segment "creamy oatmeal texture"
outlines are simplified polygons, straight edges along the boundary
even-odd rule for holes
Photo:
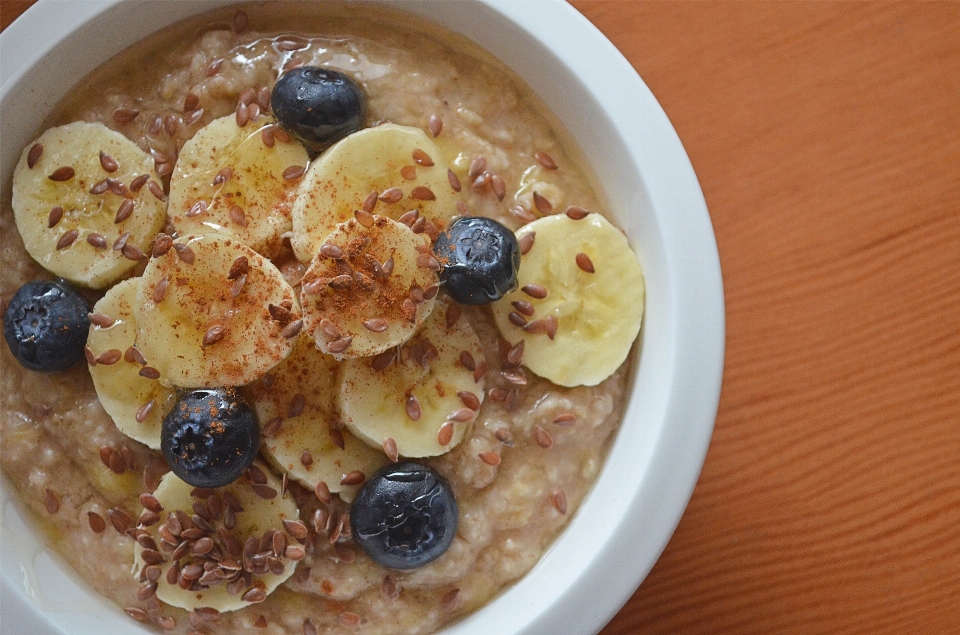
[[[25,371],[2,346],[2,468],[26,507],[37,516],[49,542],[90,585],[148,626],[177,633],[430,633],[480,607],[533,566],[569,520],[594,481],[622,413],[629,363],[595,387],[561,388],[528,372],[522,385],[514,373],[501,373],[508,352],[488,308],[463,308],[485,348],[487,397],[467,437],[451,452],[426,461],[451,481],[460,509],[459,532],[449,551],[435,563],[407,572],[388,571],[372,562],[351,540],[341,521],[349,506],[335,497],[329,507],[320,503],[314,492],[291,482],[288,491],[310,531],[296,573],[264,601],[220,616],[188,612],[137,597],[141,585],[130,575],[135,543],[123,531],[134,526],[141,511],[140,494],[154,490],[166,467],[160,454],[121,434],[99,403],[86,365],[53,375]],[[462,183],[461,197],[471,213],[493,217],[514,230],[538,216],[561,212],[572,204],[595,211],[602,208],[572,150],[566,148],[515,77],[482,52],[455,37],[424,30],[401,17],[359,9],[301,8],[266,3],[204,15],[163,32],[101,67],[50,116],[48,127],[75,121],[99,121],[127,136],[154,156],[157,172],[167,183],[177,152],[204,124],[233,112],[244,89],[272,87],[280,70],[302,64],[331,67],[355,78],[368,94],[368,125],[391,122],[429,131]],[[2,216],[0,292],[4,305],[24,282],[51,277],[27,256],[15,226],[5,183]],[[289,282],[296,283],[307,268],[286,251],[274,260]],[[103,293],[85,292],[93,304]]]

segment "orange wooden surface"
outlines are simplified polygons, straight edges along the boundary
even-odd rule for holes
[[[960,634],[960,2],[834,3],[651,2],[635,0],[574,0],[574,4],[617,45],[652,89],[678,131],[700,179],[717,234],[725,284],[728,337],[724,384],[716,430],[699,485],[676,533],[653,572],[602,635],[734,633]],[[30,2],[1,1],[3,27]]]

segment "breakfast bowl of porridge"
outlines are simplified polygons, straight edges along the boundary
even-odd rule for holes
[[[582,16],[564,2],[146,2],[58,3],[41,0],[3,33],[0,291],[4,321],[0,416],[2,620],[10,632],[55,633],[480,634],[588,634],[598,632],[641,583],[675,528],[699,474],[716,414],[723,358],[723,298],[715,240],[697,179],[670,122],[629,64]]]

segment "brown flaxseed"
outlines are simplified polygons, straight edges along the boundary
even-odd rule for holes
[[[276,434],[280,430],[282,423],[282,418],[278,417],[274,417],[267,422],[264,427],[262,432],[264,436],[270,437]]]
[[[131,192],[138,192],[148,181],[151,175],[147,174],[143,174],[134,178],[131,182],[129,188]]]
[[[533,427],[533,435],[536,442],[541,448],[548,449],[553,446],[553,438],[543,427],[536,423]]]
[[[542,285],[536,284],[527,284],[520,289],[526,294],[536,299],[543,299],[547,297],[547,290]]]
[[[478,456],[482,462],[488,465],[493,466],[497,466],[501,463],[501,459],[500,455],[495,452],[483,452],[478,454]]]
[[[154,288],[152,294],[152,298],[155,304],[158,304],[162,302],[164,298],[169,285],[169,277],[164,275]]]
[[[455,424],[451,421],[447,421],[439,428],[437,436],[437,441],[439,445],[444,446],[448,445],[452,440],[455,429]]]
[[[150,193],[158,200],[162,202],[166,202],[166,197],[160,184],[153,180],[148,180],[147,187]]]
[[[91,324],[100,328],[108,328],[115,323],[114,319],[102,313],[89,313],[88,318]]]
[[[552,501],[554,506],[560,514],[565,515],[567,512],[568,506],[566,494],[563,490],[556,490],[551,496]]]
[[[131,243],[126,243],[120,250],[123,256],[129,260],[134,261],[140,261],[146,259],[146,255],[135,245]]]
[[[78,229],[73,229],[64,233],[58,240],[56,246],[56,250],[62,250],[67,248],[75,242],[80,233]]]
[[[303,175],[305,171],[304,166],[297,165],[293,165],[285,169],[282,174],[282,178],[285,180],[295,180],[300,179]]]
[[[103,532],[106,527],[106,522],[101,515],[93,511],[89,511],[87,514],[88,522],[90,528],[93,532],[98,534]]]
[[[443,128],[443,122],[441,118],[436,114],[431,114],[428,119],[428,128],[432,136],[432,137],[436,138],[441,132]]]
[[[187,264],[193,264],[195,260],[195,252],[187,245],[179,243],[174,243],[173,247],[180,260]]]
[[[203,337],[201,345],[203,349],[222,340],[225,336],[227,332],[227,329],[223,324],[215,323],[208,327]]]
[[[124,107],[118,107],[112,113],[112,117],[115,122],[122,123],[128,123],[137,118],[140,113],[138,110]]]
[[[565,214],[568,217],[574,220],[580,220],[586,217],[589,213],[588,211],[581,207],[575,205],[571,205],[566,209]]]
[[[576,420],[576,416],[574,414],[567,412],[569,413],[563,413],[554,418],[552,422],[553,424],[564,427],[568,427],[574,424]]]
[[[584,253],[580,252],[576,254],[575,259],[577,266],[583,271],[587,273],[595,273],[595,268],[593,263],[591,259]]]
[[[315,485],[314,492],[318,500],[325,505],[330,505],[332,501],[329,488],[325,482],[321,480]]]
[[[160,257],[166,254],[173,246],[173,241],[172,237],[166,234],[160,234],[154,242],[152,249],[152,257]]]
[[[116,213],[114,221],[115,224],[120,224],[129,218],[134,211],[135,205],[133,200],[129,199],[124,199],[119,206]]]
[[[281,336],[286,339],[291,339],[297,336],[302,329],[304,323],[302,319],[298,319],[291,322],[284,327],[281,332]]]
[[[27,165],[29,169],[33,168],[42,156],[44,148],[42,144],[36,142],[30,149],[27,156]]]
[[[553,209],[553,204],[544,196],[535,190],[534,189],[533,196],[534,205],[541,214],[548,215],[552,213]]]
[[[117,349],[111,349],[99,354],[96,358],[97,364],[107,365],[111,365],[119,361],[122,357],[122,352]]]
[[[477,155],[471,162],[468,169],[468,176],[471,181],[477,178],[484,170],[487,163],[486,158],[482,155]]]
[[[404,196],[400,187],[393,187],[386,190],[380,194],[379,200],[385,203],[390,204],[398,202]]]
[[[160,372],[155,368],[149,366],[145,366],[141,368],[138,374],[143,377],[149,379],[155,380],[160,378]]]
[[[48,228],[52,228],[56,226],[62,219],[64,215],[64,207],[57,205],[52,208],[49,215],[48,220]]]
[[[139,407],[135,415],[135,419],[138,423],[142,423],[146,421],[149,416],[155,405],[155,400],[151,399]]]

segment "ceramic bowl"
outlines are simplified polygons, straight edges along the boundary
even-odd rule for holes
[[[443,635],[590,635],[599,631],[631,596],[656,561],[676,527],[699,475],[715,420],[721,381],[724,338],[724,305],[717,248],[702,192],[682,144],[659,104],[632,67],[606,38],[573,8],[561,0],[466,0],[431,2],[399,0],[386,3],[462,33],[496,55],[528,83],[572,136],[597,174],[616,222],[625,230],[642,263],[647,286],[646,313],[626,416],[595,486],[563,533],[532,571],[483,608],[445,629]],[[5,195],[20,151],[38,132],[45,115],[75,82],[110,57],[149,34],[190,15],[229,3],[217,0],[187,2],[116,0],[69,2],[41,0],[0,35],[2,158],[0,165]],[[13,633],[89,635],[145,632],[118,608],[93,593],[46,549],[4,482],[1,501],[3,538],[0,544],[3,631]]]

